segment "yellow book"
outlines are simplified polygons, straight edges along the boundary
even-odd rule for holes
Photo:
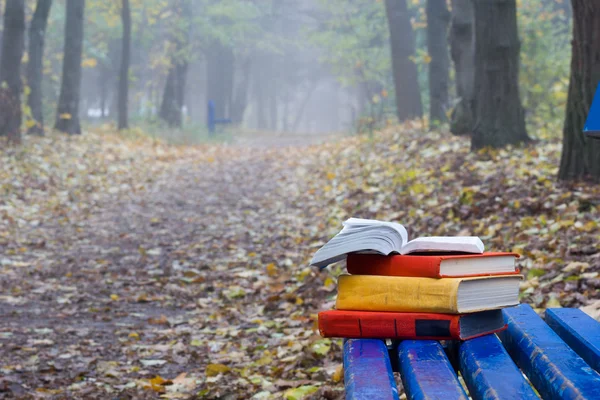
[[[517,305],[519,301],[519,284],[523,277],[515,274],[509,275],[465,278],[447,278],[439,279],[429,278],[365,275],[343,275],[339,277],[336,309],[343,310],[409,312],[422,312],[455,314],[487,310]]]

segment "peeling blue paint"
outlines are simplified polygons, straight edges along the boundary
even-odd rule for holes
[[[383,340],[372,339],[345,339],[343,348],[344,356],[344,375],[346,395],[346,400],[399,400],[398,391],[395,382],[387,348]]]
[[[508,329],[498,334],[511,357],[527,376],[544,399],[600,399],[600,375],[595,371],[580,357],[537,315],[529,305],[522,305],[503,310]]]
[[[439,342],[427,340],[408,340],[400,343],[398,350],[398,354],[403,385],[407,394],[407,398],[412,400],[425,399],[432,400],[437,399],[441,400],[468,399],[448,358]]]
[[[459,358],[460,370],[469,390],[471,397],[477,400],[532,399],[539,399],[519,369],[511,359],[496,335],[489,335],[463,342],[459,348]]]

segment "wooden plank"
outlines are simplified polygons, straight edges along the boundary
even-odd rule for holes
[[[407,340],[400,343],[398,347],[398,354],[403,385],[408,399],[447,400],[458,399],[467,400],[468,398],[457,377],[456,373],[452,367],[440,343],[436,341],[424,340],[417,341],[413,340]]]
[[[537,315],[529,305],[523,304],[519,306],[508,308],[503,310],[508,329],[498,334],[508,352],[516,363],[523,371],[544,399],[600,399],[600,375],[595,371],[580,357]]]
[[[593,368],[600,373],[600,323],[599,323],[579,309],[567,308],[546,309],[546,314],[545,321],[571,348]]]
[[[383,340],[369,339],[345,339],[343,348],[344,358],[344,373],[346,396],[346,400],[364,400],[368,399],[379,400],[398,400],[399,398],[397,389],[394,378],[387,348]]]
[[[472,398],[476,400],[483,399],[487,400],[498,399],[540,399],[504,348],[496,335],[492,334],[469,340],[460,344],[459,351],[459,362],[461,374],[466,383]]]

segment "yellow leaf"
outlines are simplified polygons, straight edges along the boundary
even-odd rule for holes
[[[63,113],[59,115],[59,118],[62,119],[70,120],[72,117],[73,116],[69,113]]]
[[[163,393],[166,391],[165,386],[166,384],[170,384],[172,382],[168,380],[166,380],[160,376],[157,375],[156,377],[149,380],[150,386],[150,388],[154,391],[159,393]]]
[[[340,364],[336,369],[332,377],[333,382],[337,383],[341,381],[343,377],[344,370],[343,369],[343,364]]]
[[[268,355],[266,355],[264,356],[258,360],[256,362],[257,365],[262,366],[271,364],[273,361],[272,357]]]
[[[336,177],[336,174],[332,172],[327,172],[327,179],[332,180]]]
[[[119,300],[119,296],[115,294],[111,294],[110,297],[111,300],[113,301],[117,301]]]
[[[297,297],[296,300],[295,304],[297,305],[301,305],[303,304],[303,300],[299,297]]]
[[[432,59],[430,55],[426,54],[423,58],[424,63],[428,64],[429,63],[430,63]]]
[[[29,119],[25,121],[25,124],[26,128],[31,128],[36,125],[36,121],[32,119]]]
[[[231,369],[227,366],[223,364],[208,364],[205,372],[208,377],[212,377],[229,372],[230,370]]]
[[[84,60],[83,60],[81,64],[82,67],[93,68],[97,66],[97,60],[94,58],[88,58]]]
[[[131,332],[128,336],[130,338],[134,339],[139,340],[140,338],[139,334],[135,332]]]
[[[269,263],[266,267],[267,274],[270,276],[274,276],[277,275],[277,269],[274,263]]]
[[[284,400],[301,400],[314,393],[318,390],[317,386],[308,385],[306,386],[301,386],[296,388],[288,389],[284,394]]]
[[[560,303],[560,302],[556,296],[553,296],[547,301],[546,306],[548,308],[560,308],[562,307]]]

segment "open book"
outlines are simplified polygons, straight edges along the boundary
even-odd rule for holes
[[[337,262],[346,258],[347,254],[356,252],[388,255],[392,253],[407,254],[431,252],[449,253],[453,252],[470,253],[483,253],[484,245],[478,237],[467,236],[463,237],[423,237],[408,241],[408,235],[406,230],[402,225],[397,223],[355,218],[350,218],[343,223],[343,229],[315,253],[310,264],[323,268],[330,264]]]

